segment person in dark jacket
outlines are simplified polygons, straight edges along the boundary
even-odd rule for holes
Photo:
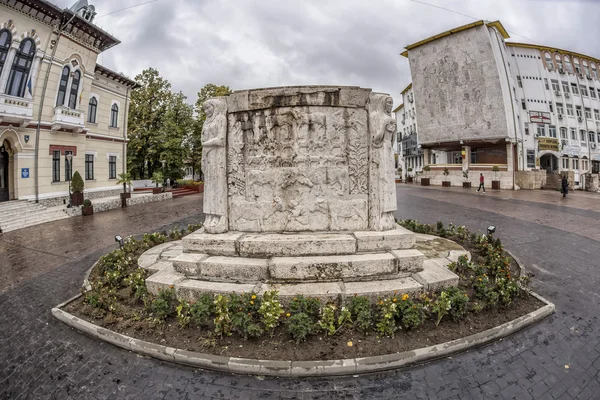
[[[561,183],[561,191],[563,194],[563,196],[565,199],[568,193],[569,184],[566,175],[563,175],[563,177]]]

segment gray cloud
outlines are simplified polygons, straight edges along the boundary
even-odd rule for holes
[[[475,21],[468,17],[408,0],[374,0],[367,2],[360,0],[305,0],[298,2],[271,0],[162,0],[100,18],[96,23],[120,39],[123,43],[100,56],[99,62],[132,77],[148,66],[156,68],[172,83],[174,90],[181,90],[194,102],[198,90],[206,83],[224,84],[236,89],[283,85],[314,84],[357,85],[392,94],[398,104],[400,91],[410,82],[409,61],[399,55],[407,45],[454,27]],[[568,49],[600,58],[600,28],[596,21],[600,5],[594,1],[480,0],[424,0],[432,4],[454,10],[478,19],[500,20],[511,34],[511,41],[530,42]],[[99,16],[113,11],[143,2],[143,0],[113,0],[94,3]],[[55,1],[61,6],[70,6],[74,0]]]

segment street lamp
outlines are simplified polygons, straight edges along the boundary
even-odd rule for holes
[[[72,206],[71,195],[71,190],[72,170],[72,154],[68,153],[70,154],[66,154],[66,158],[68,162],[69,168],[69,197],[69,201],[68,208],[71,208]]]
[[[119,243],[120,248],[122,249],[124,245],[124,238],[123,240],[122,236],[117,234],[116,236],[115,234],[115,242]]]

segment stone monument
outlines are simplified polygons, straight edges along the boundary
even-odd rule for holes
[[[164,285],[174,285],[178,297],[192,299],[202,292],[262,292],[278,288],[282,297],[303,294],[341,300],[346,294],[361,293],[375,296],[395,291],[414,292],[424,288],[417,275],[423,271],[424,254],[414,249],[415,235],[395,224],[394,213],[397,208],[393,146],[396,130],[395,119],[391,116],[393,101],[390,96],[359,87],[305,86],[238,91],[228,96],[210,99],[203,106],[207,116],[203,132],[203,153],[202,166],[205,177],[204,208],[206,219],[203,228],[183,239],[183,253],[172,260],[174,270],[165,269],[147,279],[150,290]]]

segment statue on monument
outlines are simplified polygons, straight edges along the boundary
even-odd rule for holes
[[[202,133],[202,168],[205,180],[204,205],[204,212],[206,216],[204,226],[207,233],[222,233],[228,231],[227,200],[227,161],[226,148],[227,126],[227,105],[226,98],[214,98],[206,101],[202,106],[206,116]]]

